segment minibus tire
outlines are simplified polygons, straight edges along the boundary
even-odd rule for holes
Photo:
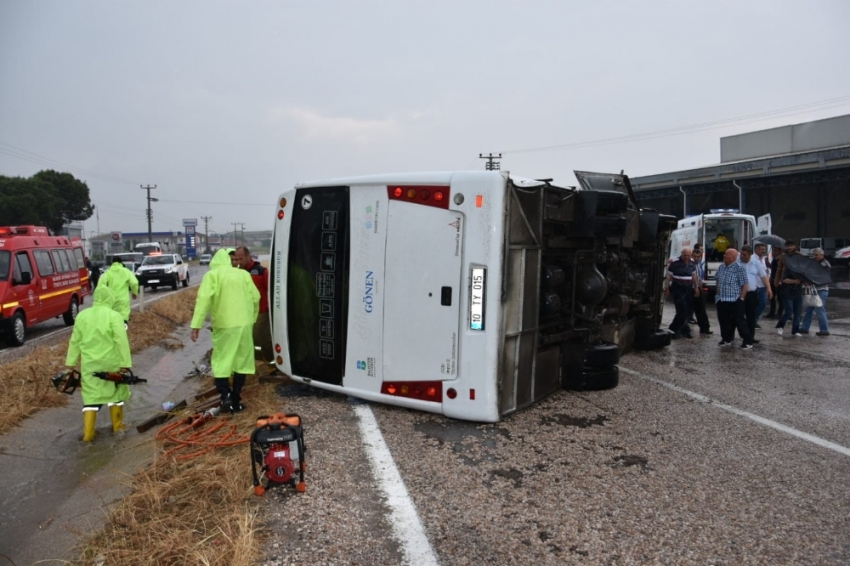
[[[189,285],[190,279],[189,281],[189,276],[188,271],[186,275],[186,276],[182,282],[182,286],[186,289]]]
[[[572,365],[568,365],[562,368],[562,385],[564,389],[575,391],[590,391],[612,389],[618,385],[619,377],[619,369],[617,365],[612,365],[605,367],[595,367]]]
[[[63,315],[63,319],[66,326],[73,326],[75,322],[79,309],[78,304],[78,300],[76,296],[73,296],[69,308]]]
[[[586,347],[584,365],[590,367],[604,367],[616,365],[619,361],[620,357],[620,349],[617,344],[609,343],[601,343],[603,344],[593,345]]]
[[[584,390],[588,391],[605,390],[616,388],[619,382],[619,368],[615,365],[603,368],[597,367],[585,367],[583,371],[584,381]]]
[[[13,316],[6,337],[7,343],[11,346],[22,346],[26,339],[26,323],[24,315],[20,312],[16,312]]]
[[[178,286],[179,276],[175,275],[174,279],[172,281],[171,286],[172,290],[177,290]]]
[[[635,336],[634,347],[638,350],[654,350],[663,348],[669,346],[671,342],[671,333],[664,330],[659,330],[648,334]]]

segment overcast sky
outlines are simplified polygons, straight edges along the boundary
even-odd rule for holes
[[[850,1],[683,1],[441,1],[158,1],[0,0],[0,175],[27,176],[47,167],[70,172],[87,182],[99,212],[99,230],[146,231],[144,185],[155,185],[154,230],[181,230],[181,219],[211,216],[210,231],[225,232],[241,221],[249,231],[272,228],[276,195],[299,181],[375,173],[484,168],[479,152],[504,152],[502,168],[518,175],[574,183],[573,170],[620,171],[637,176],[718,163],[720,136],[850,113],[850,32]],[[622,143],[581,146],[586,142],[654,132],[698,124],[713,126]],[[86,222],[87,233],[98,229],[94,216]],[[580,147],[518,151],[574,144]],[[731,124],[718,121],[749,117]]]

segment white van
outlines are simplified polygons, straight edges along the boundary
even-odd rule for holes
[[[753,238],[771,233],[771,218],[769,214],[756,218],[751,215],[741,214],[735,209],[712,209],[710,214],[702,214],[679,220],[677,229],[672,233],[669,257],[674,259],[679,257],[683,248],[692,248],[698,243],[703,246],[706,265],[706,278],[705,285],[712,294],[716,286],[715,276],[718,268],[723,261],[723,256],[727,248],[734,248],[738,250],[744,245],[753,245]]]
[[[804,255],[811,257],[814,249],[819,248],[823,248],[825,257],[830,260],[835,257],[836,252],[842,248],[850,246],[850,238],[842,238],[820,237],[818,238],[804,238],[800,240],[800,252]]]

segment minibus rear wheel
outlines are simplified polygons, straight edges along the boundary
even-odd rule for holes
[[[76,296],[72,297],[70,305],[68,310],[63,315],[63,319],[67,327],[74,325],[77,316],[79,311],[78,300]]]
[[[12,318],[11,324],[8,330],[6,338],[7,343],[11,346],[21,346],[24,344],[26,336],[26,322],[23,313],[17,312]]]

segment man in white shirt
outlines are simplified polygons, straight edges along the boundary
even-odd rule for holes
[[[770,284],[757,288],[758,300],[755,319],[755,328],[760,330],[759,321],[769,300],[772,300],[773,294]],[[754,261],[757,260],[764,265],[768,281],[770,281],[771,272],[769,259],[766,256],[766,244],[759,243],[754,246],[755,256]]]
[[[753,247],[744,245],[741,250],[739,260],[745,267],[748,280],[748,288],[756,291],[747,293],[744,302],[744,308],[747,325],[751,336],[755,337],[755,334],[760,292],[769,292],[769,279],[763,262],[757,257],[753,260]],[[758,343],[758,340],[753,339],[753,343]]]

